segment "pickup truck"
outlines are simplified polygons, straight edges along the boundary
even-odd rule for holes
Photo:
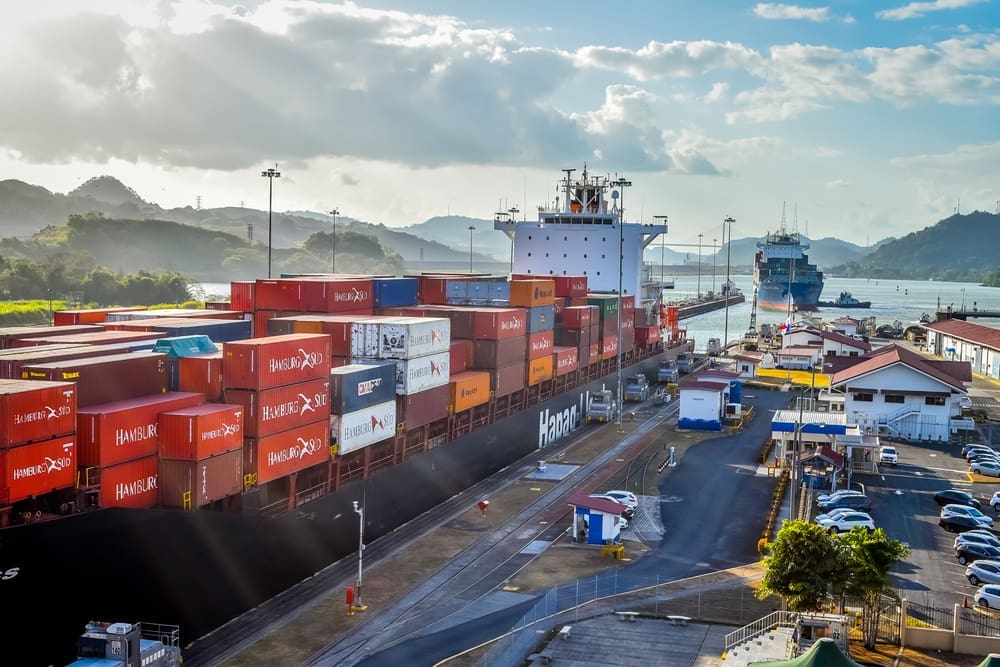
[[[614,421],[617,415],[617,402],[612,390],[604,389],[591,395],[586,412],[586,423],[597,422],[601,423]]]
[[[660,364],[657,373],[657,383],[674,383],[678,382],[678,370],[675,362],[671,361],[665,361]]]
[[[632,401],[643,402],[649,398],[649,385],[647,377],[643,373],[639,373],[626,379],[623,394],[623,401]]]
[[[896,447],[888,446],[884,446],[880,448],[879,457],[879,463],[886,464],[896,465],[898,461]]]

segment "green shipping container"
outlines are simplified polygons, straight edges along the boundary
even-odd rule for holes
[[[587,296],[588,305],[596,306],[599,310],[601,323],[607,320],[616,320],[619,312],[619,299],[617,295],[597,294],[592,293]]]

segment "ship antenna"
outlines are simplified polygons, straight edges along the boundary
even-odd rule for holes
[[[783,200],[782,206],[781,221],[781,231],[784,232],[786,225],[786,204]]]

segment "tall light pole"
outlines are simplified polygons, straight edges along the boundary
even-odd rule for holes
[[[617,340],[616,360],[617,368],[617,404],[618,408],[617,421],[617,428],[619,432],[623,431],[622,423],[623,401],[622,350],[621,340],[622,336],[622,321],[623,273],[624,246],[623,241],[623,230],[625,222],[624,195],[624,188],[632,186],[632,182],[622,178],[617,178],[610,185],[620,188],[619,227],[618,270],[618,307]],[[615,198],[615,192],[611,196]]]
[[[716,277],[716,262],[718,253],[716,244],[717,238],[712,238],[713,244],[713,283],[712,292],[715,293]]]
[[[470,259],[469,257],[470,275],[471,275],[473,271],[473,233],[477,227],[470,225],[468,228],[470,232]]]
[[[723,351],[724,356],[728,356],[728,327],[729,295],[730,273],[732,223],[736,221],[730,216],[724,219],[723,231],[725,236],[726,225],[728,224],[729,233],[728,237],[727,254],[727,263],[726,282],[723,287],[723,296],[725,300],[725,323],[724,328]]]
[[[336,217],[340,213],[338,209],[335,208],[329,212],[332,217],[332,240],[331,263],[331,273],[335,273],[336,232]]]
[[[355,602],[353,606],[353,611],[365,611],[368,607],[362,603],[362,568],[363,552],[365,547],[363,538],[364,530],[364,508],[359,505],[358,501],[353,501],[353,508],[355,512],[359,517],[359,537],[358,560],[358,569],[355,594]]]
[[[699,302],[701,297],[700,284],[701,273],[702,241],[703,234],[699,232],[698,237],[698,263],[697,276],[698,274],[697,283],[697,292]]]
[[[281,174],[276,170],[277,164],[273,167],[261,172],[261,176],[269,179],[268,225],[268,252],[267,277],[271,279],[272,255],[272,214],[273,192],[273,179],[280,178]]]

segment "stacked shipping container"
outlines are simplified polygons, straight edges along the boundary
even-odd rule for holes
[[[243,480],[243,408],[237,405],[217,404],[206,404],[159,414],[159,424],[161,441],[159,462],[160,488],[160,504],[167,507],[197,508],[241,492]]]

